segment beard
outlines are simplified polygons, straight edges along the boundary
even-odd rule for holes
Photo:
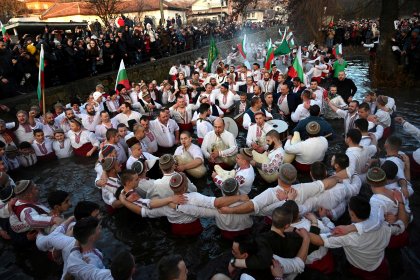
[[[87,111],[88,115],[93,116],[97,113],[94,111],[88,111],[88,113]]]
[[[269,78],[264,78],[265,81],[269,81]]]

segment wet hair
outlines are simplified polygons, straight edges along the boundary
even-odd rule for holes
[[[280,229],[284,228],[287,225],[292,223],[293,217],[291,212],[288,208],[284,207],[278,207],[273,211],[272,218],[272,224],[275,228]]]
[[[109,141],[111,137],[115,137],[118,133],[118,130],[114,128],[109,128],[106,132],[106,134],[105,135],[107,140]]]
[[[49,205],[51,209],[62,204],[69,196],[69,193],[65,191],[61,190],[57,190],[49,193],[47,200],[48,204]]]
[[[147,116],[145,115],[144,115],[140,118],[140,122],[143,121],[148,121],[149,120]]]
[[[349,103],[355,103],[358,108],[359,106],[359,101],[355,100],[353,100]]]
[[[234,238],[233,242],[238,243],[239,245],[239,252],[242,254],[246,253],[250,255],[255,255],[258,251],[258,245],[257,247],[256,241],[254,237],[249,235],[242,235],[235,238]]]
[[[395,135],[392,135],[388,137],[386,141],[387,145],[389,145],[391,149],[395,150],[399,150],[402,144],[402,139]]]
[[[169,255],[161,258],[157,266],[159,276],[159,280],[171,280],[179,277],[180,273],[180,268],[179,270],[178,264],[183,260],[181,256],[182,255]]]
[[[210,109],[210,104],[206,103],[202,103],[201,105],[200,103],[199,109],[199,113],[202,114],[206,112]]]
[[[348,208],[353,211],[357,218],[364,220],[368,219],[370,215],[371,209],[371,207],[369,201],[365,198],[361,196],[353,196],[352,198],[351,196],[348,206]]]
[[[262,99],[258,96],[254,96],[253,98],[252,96],[251,103],[251,107],[254,106],[257,102],[261,100]]]
[[[131,104],[128,102],[123,102],[122,105],[124,105],[131,110],[133,109]]]
[[[83,219],[77,221],[73,228],[73,234],[76,240],[80,242],[82,244],[86,244],[90,236],[92,236],[95,232],[99,224],[99,220],[93,217],[89,216],[90,217],[82,218]]]
[[[304,90],[301,95],[302,97],[306,97],[307,99],[311,99],[312,92],[309,90]]]
[[[366,119],[362,119],[358,118],[360,119],[355,120],[354,125],[355,123],[355,127],[356,127],[362,132],[367,132],[368,130],[369,123],[368,122]]]
[[[99,210],[100,208],[98,204],[90,201],[81,201],[79,202],[78,202],[74,210],[74,216],[76,220],[77,221],[87,217],[91,216],[92,212],[96,211],[94,210]]]
[[[37,133],[44,133],[42,129],[34,129],[33,132],[34,137]]]
[[[294,79],[293,77],[293,81],[301,82],[301,81],[299,77],[295,77]]]
[[[315,104],[315,105],[310,106],[309,110],[310,116],[319,116],[320,112],[320,108],[319,106]]]
[[[292,200],[288,200],[281,206],[289,210],[293,218],[293,222],[297,222],[297,221],[299,217],[299,208],[296,202]]]
[[[270,136],[272,138],[277,138],[275,139],[280,140],[280,136],[279,132],[273,129],[271,130],[268,132],[267,132],[266,136]]]
[[[398,171],[398,167],[394,162],[390,160],[386,160],[381,166],[381,169],[385,172],[387,180],[394,180],[397,175]]]
[[[350,138],[353,143],[358,144],[360,143],[362,136],[361,132],[359,130],[355,129],[350,129],[347,133],[347,137]]]
[[[132,180],[133,176],[138,174],[137,173],[135,170],[127,169],[122,172],[120,177],[121,183],[124,186],[128,181]]]
[[[343,153],[338,153],[333,156],[335,156],[334,163],[335,164],[339,165],[340,168],[343,169],[347,168],[349,165],[349,159],[347,155]]]
[[[123,123],[121,123],[117,125],[117,129],[122,128],[122,127],[127,128],[127,126]]]
[[[111,270],[111,274],[114,280],[125,280],[130,279],[131,274],[132,276],[133,269],[135,265],[134,259],[132,255],[128,250],[124,250],[124,251],[119,252],[112,261],[110,269]]]
[[[312,164],[310,168],[310,172],[314,180],[322,180],[326,178],[327,172],[327,168],[325,164],[323,162],[317,161]]]
[[[365,111],[370,111],[370,105],[366,102],[364,102],[359,105],[359,109],[363,109]]]
[[[180,135],[183,134],[190,138],[192,137],[191,132],[187,131],[182,131],[180,134]]]

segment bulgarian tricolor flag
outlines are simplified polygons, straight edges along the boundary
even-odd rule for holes
[[[238,49],[243,58],[246,59],[246,34],[245,34],[243,39],[241,43],[242,44],[237,44]]]
[[[44,79],[44,51],[43,44],[41,44],[41,49],[39,59],[39,70],[38,81],[37,94],[39,102],[39,106],[43,111],[44,103],[43,105],[44,95],[44,86],[45,88]]]
[[[2,35],[4,42],[6,42],[8,38],[8,36],[6,34],[6,29],[2,22],[0,20],[0,23]]]
[[[268,49],[266,57],[265,65],[265,69],[269,71],[271,70],[272,61],[273,61],[275,57],[273,47],[272,49],[272,45],[271,38],[267,44],[268,45]]]
[[[303,65],[301,55],[301,47],[299,47],[295,58],[293,64],[290,68],[288,72],[288,76],[292,78],[297,77],[299,77],[302,82],[306,85],[307,84],[306,77],[303,70]]]
[[[343,55],[341,54],[343,54],[342,51],[342,44],[338,44],[338,46],[337,44],[333,50],[334,57],[335,56],[339,54]]]
[[[115,90],[117,89],[117,85],[120,84],[124,85],[127,90],[131,89],[130,85],[125,67],[125,65],[123,60],[122,58],[120,65],[117,76],[116,81]]]

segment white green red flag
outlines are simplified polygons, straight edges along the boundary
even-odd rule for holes
[[[0,23],[2,35],[4,42],[6,42],[8,38],[7,34],[6,33],[6,29],[2,22],[0,20]]]
[[[39,102],[39,107],[41,108],[41,112],[43,109],[43,101],[42,103],[43,97],[43,91],[45,86],[44,79],[44,51],[43,44],[41,44],[41,49],[39,59],[39,72],[38,79],[37,94]]]
[[[338,46],[337,44],[333,50],[334,57],[335,56],[339,54],[343,55],[341,54],[343,54],[342,51],[342,44],[338,44]]]
[[[117,85],[120,84],[124,85],[124,87],[128,90],[131,88],[130,85],[125,67],[125,65],[123,60],[122,58],[120,65],[117,76],[116,82],[115,89],[117,89]]]
[[[267,42],[268,48],[265,63],[265,69],[269,71],[270,70],[271,70],[272,61],[273,61],[275,57],[273,47],[272,49],[272,45],[271,38],[268,43]]]
[[[238,49],[243,58],[246,59],[246,34],[245,34],[243,39],[241,43],[239,44],[237,44]]]
[[[306,77],[303,70],[303,65],[301,55],[301,48],[300,46],[295,57],[292,67],[290,67],[288,74],[291,78],[299,77],[301,81],[302,82],[306,85],[307,84]]]

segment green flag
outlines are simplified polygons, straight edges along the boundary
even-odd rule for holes
[[[210,45],[209,50],[207,62],[207,67],[206,69],[208,73],[211,73],[212,66],[213,62],[217,59],[219,53],[215,42],[213,37],[211,37]]]
[[[274,56],[276,56],[288,54],[291,52],[291,49],[290,49],[288,44],[286,40],[283,40],[279,47],[277,47],[274,53]]]

